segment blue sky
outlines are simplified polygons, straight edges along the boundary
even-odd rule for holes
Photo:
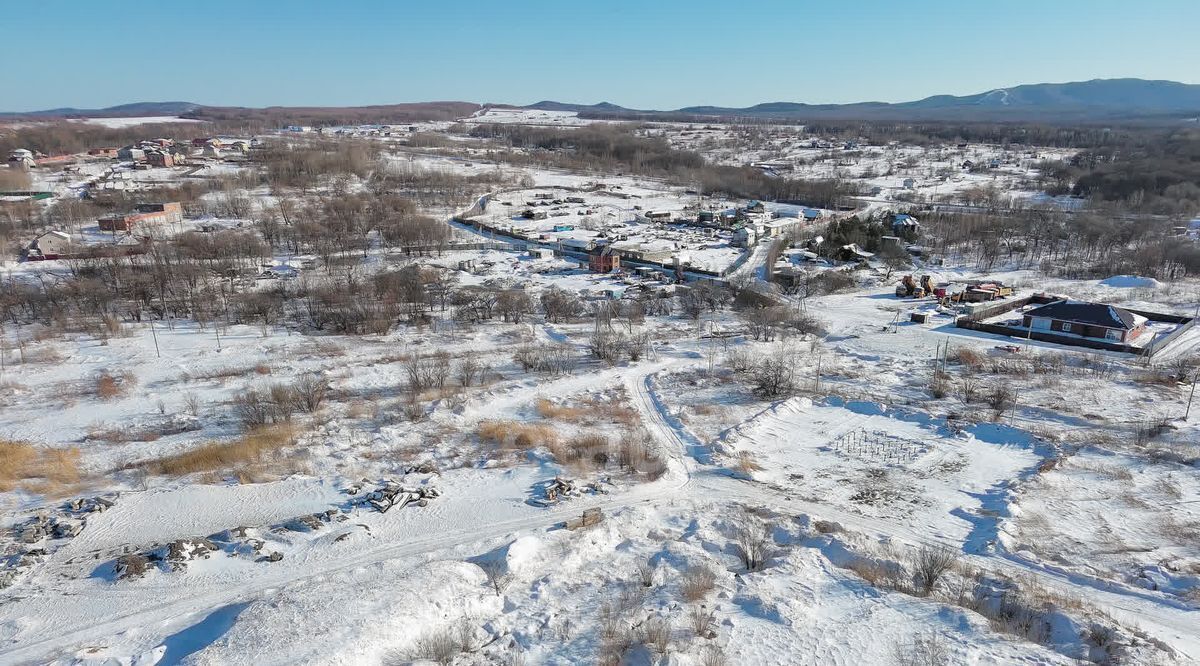
[[[445,100],[525,104],[544,99],[585,103],[609,101],[628,107],[665,109],[698,104],[741,106],[767,101],[838,102],[912,100],[935,94],[967,94],[1024,83],[1136,77],[1200,83],[1200,0],[869,0],[615,1],[611,2],[491,0],[291,2],[264,0],[6,0],[3,5],[5,44],[0,60],[0,110],[109,106],[125,102],[180,100],[219,105],[353,105]]]

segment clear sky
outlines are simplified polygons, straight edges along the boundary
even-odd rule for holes
[[[835,102],[912,100],[935,94],[967,94],[1026,83],[1133,77],[1200,83],[1200,0],[702,0],[678,1],[487,0],[301,1],[263,0],[4,0],[0,5],[5,47],[0,52],[0,110],[19,111],[68,106],[91,108],[136,101],[186,101],[216,105],[355,105],[440,100],[525,104],[545,99],[583,103],[608,101],[628,107],[666,109],[699,104],[743,106],[766,101]]]

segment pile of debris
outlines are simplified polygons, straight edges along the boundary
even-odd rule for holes
[[[364,487],[372,482],[365,479],[345,489],[346,493],[356,497],[355,504],[369,506],[381,513],[385,513],[392,508],[402,508],[410,504],[422,507],[428,506],[429,500],[440,497],[440,491],[433,487],[427,486],[404,486],[389,480],[382,480],[373,491],[362,493]]]
[[[51,512],[40,510],[23,522],[16,523],[7,532],[8,539],[0,547],[0,590],[15,583],[19,575],[29,569],[43,558],[63,545],[66,541],[74,538],[85,528],[87,515],[106,510],[114,505],[113,500],[102,497],[72,499]]]
[[[604,517],[602,510],[598,508],[586,509],[579,518],[568,519],[564,524],[565,529],[572,530],[576,530],[594,525],[603,521]]]
[[[335,520],[342,521],[347,520],[347,516],[341,514],[338,509],[329,509],[323,512],[299,516],[285,522],[272,530],[278,533],[283,531],[304,532],[316,531]]]
[[[114,506],[114,501],[103,497],[93,497],[91,498],[77,498],[65,504],[63,508],[64,510],[77,515],[102,512]]]
[[[84,526],[83,521],[75,520],[65,516],[54,515],[50,516],[43,513],[34,516],[24,523],[13,527],[13,533],[19,543],[28,544],[35,544],[47,539],[64,539],[76,537]]]
[[[199,559],[208,559],[216,553],[232,557],[251,557],[256,562],[277,562],[283,559],[282,553],[272,551],[264,554],[265,541],[255,536],[248,527],[237,527],[205,537],[191,537],[180,539],[164,544],[155,544],[143,550],[125,553],[114,560],[115,577],[119,580],[138,579],[154,567],[168,573],[185,571],[189,562]]]
[[[607,494],[608,490],[604,488],[602,482],[596,481],[587,484],[581,485],[570,479],[556,477],[551,481],[547,483],[541,488],[542,497],[535,497],[528,501],[535,505],[544,507],[553,505],[563,500],[574,498],[585,494]]]

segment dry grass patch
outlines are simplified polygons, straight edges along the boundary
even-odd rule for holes
[[[713,569],[706,565],[693,565],[683,572],[680,581],[682,597],[689,602],[698,602],[706,598],[716,585],[716,574]]]
[[[24,442],[0,440],[0,491],[10,491],[18,488],[46,495],[56,495],[79,483],[82,479],[79,467],[80,451],[75,448],[61,449],[36,447]]]
[[[24,350],[20,358],[23,363],[59,363],[65,359],[57,347],[43,345],[33,348]]]
[[[636,410],[615,400],[602,400],[594,398],[575,404],[560,404],[544,398],[537,401],[536,408],[539,415],[543,418],[575,423],[579,422],[596,423],[602,421],[609,421],[631,426],[638,422],[639,417]]]
[[[950,356],[953,360],[962,365],[973,368],[977,368],[983,365],[985,358],[982,353],[974,349],[966,347],[960,347],[952,350]]]
[[[144,462],[140,466],[152,474],[171,476],[179,476],[202,472],[211,472],[263,461],[267,456],[295,443],[297,432],[291,423],[258,427],[232,441],[207,443],[191,450],[156,460]]]
[[[576,421],[580,420],[587,414],[587,410],[583,407],[560,405],[544,398],[538,400],[536,406],[537,412],[542,418],[569,421]]]
[[[490,420],[481,422],[477,427],[476,434],[481,440],[499,447],[523,450],[544,446],[551,447],[556,446],[559,442],[558,434],[551,425],[539,423],[525,423],[508,420]]]
[[[755,461],[752,453],[748,451],[742,451],[737,454],[734,464],[734,468],[739,472],[747,476],[751,476],[753,472],[764,469],[760,464]]]
[[[106,371],[101,371],[96,377],[94,390],[96,397],[105,400],[112,400],[124,396],[130,389],[136,385],[136,378],[132,373],[127,371],[118,376]]]

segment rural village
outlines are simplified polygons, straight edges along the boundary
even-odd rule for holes
[[[1200,662],[1200,407],[1192,402],[1200,369],[1200,220],[1197,209],[1128,212],[1077,186],[1107,162],[1078,137],[900,133],[773,122],[622,120],[551,108],[445,105],[390,125],[296,116],[255,123],[186,117],[106,118],[0,125],[6,163],[0,197],[0,664],[436,663],[441,664],[1194,664]]]

